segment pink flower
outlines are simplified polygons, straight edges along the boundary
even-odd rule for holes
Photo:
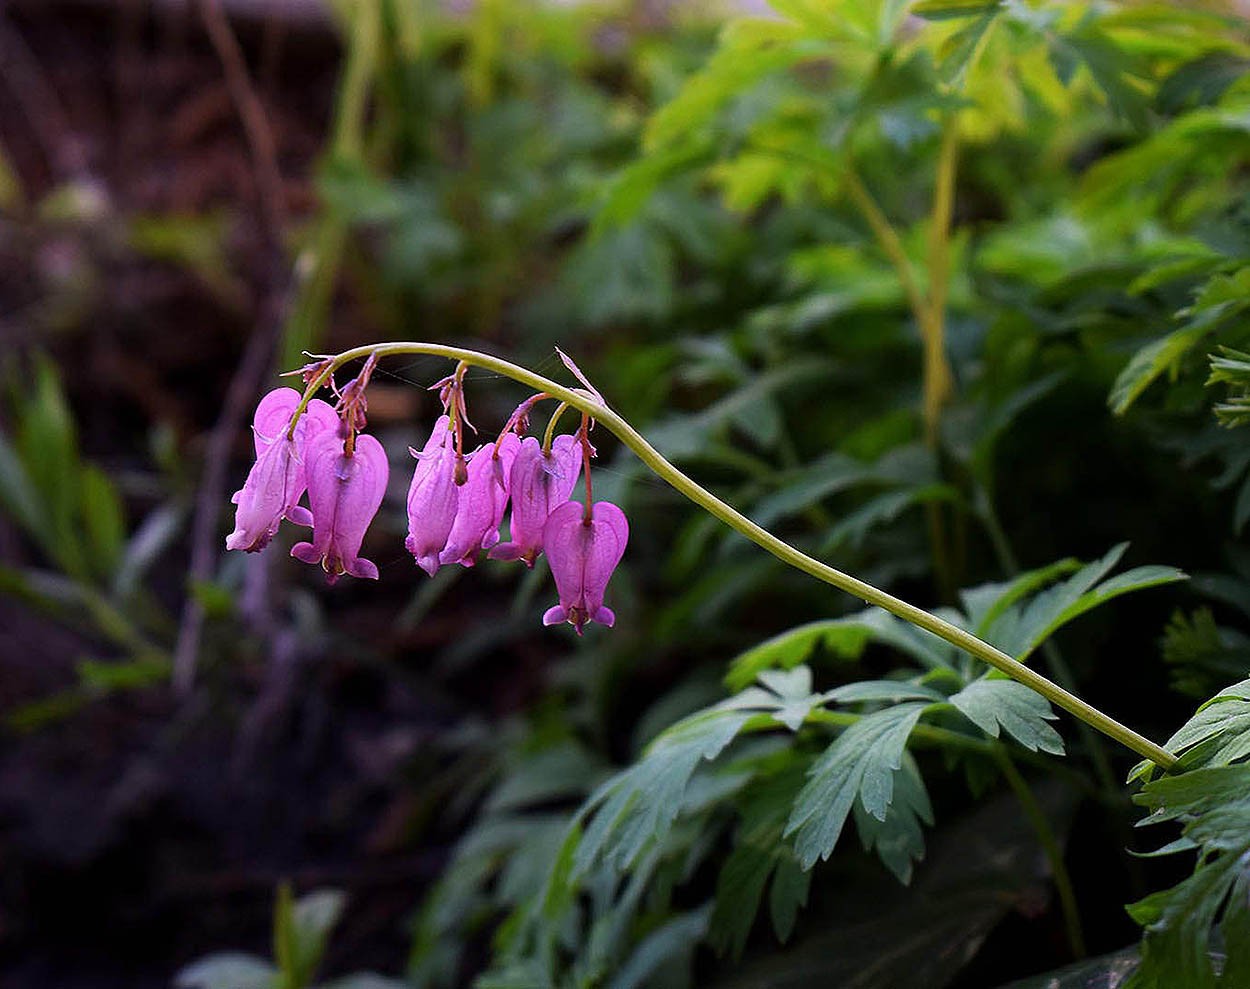
[[[459,563],[467,567],[474,566],[479,550],[489,550],[499,542],[499,529],[509,496],[510,472],[521,442],[516,435],[509,432],[501,439],[497,450],[494,443],[488,444],[473,454],[468,463],[466,483],[460,488],[455,520],[439,559],[442,564]]]
[[[292,547],[291,556],[308,563],[320,563],[327,574],[327,581],[333,585],[343,573],[363,578],[378,579],[377,565],[358,556],[365,532],[381,504],[389,477],[388,461],[381,444],[370,434],[357,435],[353,456],[345,455],[342,439],[334,432],[323,431],[312,440],[306,453],[308,488],[313,520],[313,538],[311,542],[301,542]]]
[[[433,577],[440,565],[440,556],[447,542],[455,521],[459,502],[460,486],[456,484],[457,468],[461,466],[455,450],[454,434],[447,415],[438,419],[421,453],[409,449],[418,460],[407,495],[408,534],[405,545],[420,567]]]
[[[543,548],[545,524],[554,509],[568,501],[580,473],[582,450],[574,435],[560,435],[555,438],[549,455],[544,455],[537,438],[529,437],[522,442],[513,463],[510,480],[512,507],[510,527],[511,539],[494,547],[489,554],[492,559],[509,560],[521,559],[530,567]]]
[[[311,440],[324,431],[336,433],[339,421],[332,408],[325,402],[313,399],[296,426],[294,440],[286,436],[291,416],[301,399],[299,392],[289,388],[277,388],[263,397],[256,410],[253,421],[254,442],[257,458],[243,486],[230,500],[237,506],[235,528],[226,539],[227,550],[240,549],[250,552],[262,550],[268,545],[284,517],[300,525],[312,525],[312,518],[308,510],[296,505],[307,486],[303,452]]]
[[[623,511],[611,502],[594,502],[590,519],[586,520],[583,505],[570,501],[556,508],[550,515],[543,529],[543,544],[556,584],[560,602],[543,615],[544,625],[551,625],[566,621],[572,624],[580,636],[587,622],[593,621],[611,627],[615,621],[615,613],[602,603],[607,583],[621,559],[628,540],[629,526]]]

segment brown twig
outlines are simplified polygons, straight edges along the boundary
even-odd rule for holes
[[[287,214],[283,180],[278,163],[277,149],[264,107],[256,92],[241,48],[232,30],[219,0],[199,0],[199,8],[206,31],[222,65],[227,85],[246,134],[257,182],[260,204],[269,236],[280,245],[283,232],[287,229]]]
[[[188,576],[192,591],[184,605],[174,657],[174,689],[185,696],[194,682],[206,610],[193,589],[211,578],[218,553],[218,522],[225,497],[231,449],[246,420],[247,411],[267,371],[288,310],[291,287],[283,246],[287,217],[281,174],[277,164],[276,146],[264,109],[253,87],[243,54],[218,0],[199,0],[199,8],[209,37],[222,64],[226,82],[248,139],[260,202],[260,226],[266,245],[265,283],[269,287],[256,325],[229,388],[206,450],[204,473],[197,493]]]

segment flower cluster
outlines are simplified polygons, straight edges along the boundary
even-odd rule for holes
[[[405,545],[419,567],[432,576],[444,565],[474,566],[483,551],[495,560],[520,560],[531,568],[540,554],[548,558],[560,601],[543,615],[544,624],[571,623],[580,635],[588,622],[613,626],[616,614],[603,604],[606,587],[626,548],[629,526],[623,511],[613,503],[593,501],[590,474],[592,420],[584,416],[577,433],[553,436],[550,427],[543,442],[526,434],[530,409],[547,395],[533,395],[513,413],[498,439],[464,452],[464,427],[470,425],[464,399],[463,368],[437,384],[444,410],[420,451],[409,449],[416,462],[406,499],[408,530]],[[351,383],[335,391],[336,406],[313,398],[301,409],[302,395],[290,388],[277,388],[262,399],[252,420],[257,458],[242,489],[231,499],[237,505],[235,530],[227,537],[226,548],[257,552],[267,547],[283,518],[312,529],[312,540],[299,542],[290,551],[295,558],[322,566],[331,584],[344,574],[377,579],[377,565],[359,556],[364,534],[381,505],[389,479],[389,464],[380,442],[360,430],[366,425],[365,390],[375,362],[370,360]],[[586,504],[570,500],[584,468]],[[501,541],[500,528],[510,502],[509,540]],[[309,507],[298,504],[307,490]]]

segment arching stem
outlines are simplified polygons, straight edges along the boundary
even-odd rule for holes
[[[567,387],[503,358],[448,345],[420,342],[394,342],[355,348],[324,360],[313,375],[292,420],[302,414],[308,402],[339,366],[375,353],[380,358],[397,355],[430,355],[467,363],[512,379],[536,391],[543,392],[590,417],[614,435],[654,473],[694,503],[791,566],[933,634],[1032,689],[1057,706],[1165,770],[1175,770],[1180,763],[1171,753],[968,631],[812,557],[785,542],[706,490],[674,466],[623,418],[584,389]]]

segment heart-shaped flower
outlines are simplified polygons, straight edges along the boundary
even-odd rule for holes
[[[389,477],[389,467],[385,451],[373,436],[362,434],[356,437],[354,452],[349,456],[344,452],[343,441],[335,433],[323,432],[313,439],[306,454],[308,488],[313,520],[313,541],[297,543],[290,554],[307,563],[319,563],[326,572],[328,583],[334,584],[343,573],[363,578],[378,579],[376,564],[358,556],[364,535],[381,504]]]
[[[312,525],[312,518],[308,510],[296,505],[306,489],[305,451],[309,443],[323,432],[337,433],[339,419],[327,402],[313,399],[296,425],[294,439],[287,436],[290,418],[301,399],[299,392],[289,388],[278,388],[267,393],[257,407],[253,420],[253,435],[257,458],[243,486],[230,500],[237,506],[234,530],[226,538],[226,548],[254,552],[264,549],[272,539],[284,517],[300,525]]]
[[[544,625],[551,625],[566,621],[572,624],[580,636],[585,624],[592,621],[609,627],[615,624],[615,613],[603,604],[604,593],[610,577],[622,558],[629,536],[628,522],[622,510],[610,502],[595,502],[588,517],[581,503],[569,501],[558,507],[550,515],[543,529],[543,548],[555,579],[560,603],[547,611],[543,617]]]

